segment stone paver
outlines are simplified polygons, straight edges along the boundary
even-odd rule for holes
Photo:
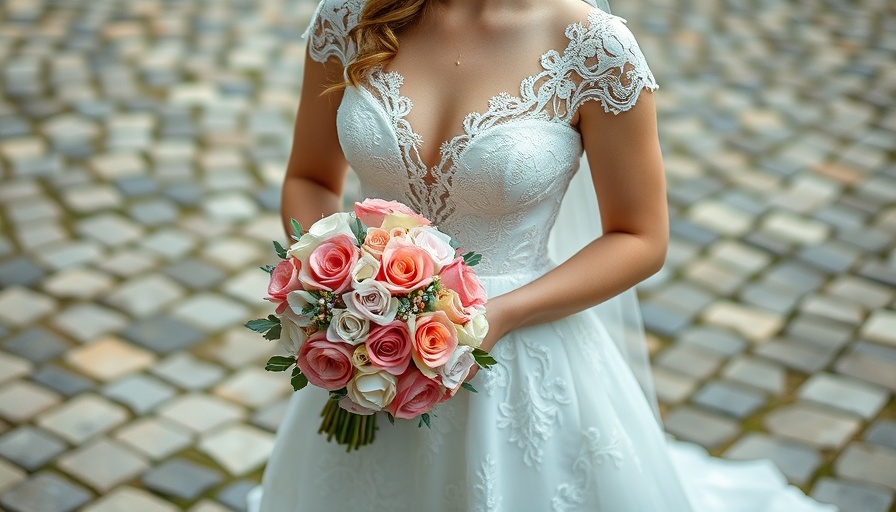
[[[13,512],[30,512],[38,510],[42,512],[70,512],[89,502],[94,497],[87,489],[63,477],[47,471],[36,475],[9,490],[0,497],[0,505]]]
[[[266,275],[256,268],[275,260],[270,240],[281,238],[280,185],[287,166],[304,62],[302,32],[317,3],[313,0],[95,2],[72,0],[65,2],[0,2],[0,453],[0,509],[14,511],[218,512],[243,509],[246,492],[256,484],[292,394],[284,375],[264,372],[264,361],[280,349],[242,327],[246,320],[266,314]],[[612,2],[614,13],[626,18],[662,88],[655,96],[667,178],[671,237],[664,268],[637,287],[651,350],[655,383],[667,431],[733,459],[769,458],[802,490],[850,511],[879,512],[894,507],[896,438],[896,156],[896,13],[885,0],[842,2],[763,2],[758,17],[742,2],[637,2]],[[345,205],[357,198],[358,178],[350,172]]]

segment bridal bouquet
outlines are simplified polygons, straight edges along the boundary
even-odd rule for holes
[[[485,315],[486,294],[472,268],[482,257],[472,251],[458,256],[458,243],[402,203],[369,198],[355,206],[354,213],[337,213],[314,223],[306,233],[298,222],[292,221],[294,244],[288,249],[273,242],[281,261],[275,266],[261,267],[271,274],[267,300],[276,304],[276,313],[245,325],[270,340],[278,340],[288,355],[271,357],[265,368],[270,371],[291,371],[291,382],[296,392],[310,383],[330,392],[319,431],[351,450],[374,441],[376,413],[384,412],[392,423],[395,418],[418,419],[418,426],[431,424],[429,413],[436,404],[452,397],[462,387],[476,392],[465,380],[474,364],[487,368],[496,361],[478,347],[489,330]]]

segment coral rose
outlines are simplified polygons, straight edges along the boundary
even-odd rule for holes
[[[385,410],[391,413],[395,418],[411,419],[421,414],[429,412],[440,400],[445,392],[438,382],[425,376],[416,367],[412,366],[399,378],[395,397]]]
[[[369,359],[377,366],[394,375],[400,375],[408,368],[411,359],[412,343],[407,325],[399,319],[383,326],[372,326],[365,342]]]
[[[378,260],[381,258],[383,250],[384,250],[391,237],[388,231],[378,228],[368,228],[362,249]]]
[[[443,311],[434,311],[436,312],[422,314],[417,317],[413,334],[413,358],[419,369],[426,375],[431,377],[435,375],[433,370],[447,362],[457,347],[458,339],[455,326]]]
[[[344,343],[334,343],[327,340],[325,332],[318,332],[308,338],[299,350],[296,364],[311,384],[329,390],[338,390],[345,386],[352,377],[353,372],[352,357],[353,347]]]
[[[439,275],[441,280],[442,285],[454,290],[459,296],[464,307],[479,306],[485,305],[486,301],[486,293],[478,278],[470,267],[464,263],[462,257],[458,257],[454,261],[442,268]]]
[[[352,276],[351,271],[360,257],[360,252],[354,243],[354,239],[344,234],[338,234],[324,241],[309,254],[307,265],[303,265],[300,274],[303,281],[313,287],[334,292],[341,293],[350,288]]]
[[[405,294],[415,289],[426,286],[432,282],[434,271],[434,263],[430,255],[425,250],[393,237],[387,245],[382,255],[380,271],[376,279],[382,283],[390,292],[398,294]]]
[[[356,216],[367,226],[377,228],[381,227],[386,216],[390,214],[397,213],[402,214],[415,219],[419,225],[427,226],[431,224],[430,221],[418,214],[402,203],[395,201],[388,201],[376,198],[369,198],[360,203],[356,202],[354,208]]]

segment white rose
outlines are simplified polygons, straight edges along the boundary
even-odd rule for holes
[[[351,271],[352,281],[355,288],[363,281],[374,278],[380,270],[380,261],[366,251],[362,250],[361,252],[361,256]]]
[[[291,356],[296,357],[300,348],[307,338],[307,336],[300,326],[288,318],[281,316],[281,334],[279,340],[280,346]]]
[[[421,222],[416,218],[400,212],[393,212],[385,216],[383,223],[380,227],[385,230],[390,231],[394,228],[401,228],[406,230],[409,229],[422,226]]]
[[[385,371],[378,371],[371,373],[363,373],[359,372],[346,384],[347,397],[356,404],[362,407],[376,411],[381,410],[395,398],[397,381],[397,377]]]
[[[451,238],[445,234],[432,227],[417,227],[409,230],[407,236],[410,241],[416,246],[425,250],[431,257],[435,263],[435,272],[438,273],[444,265],[447,265],[455,259],[456,250],[450,246]]]
[[[466,345],[459,345],[445,364],[437,368],[438,373],[442,378],[442,384],[448,389],[454,391],[463,383],[475,363],[475,359],[472,354],[473,347]]]
[[[343,300],[350,311],[375,323],[384,325],[393,321],[399,306],[399,301],[392,298],[391,294],[381,282],[369,279],[358,284],[355,289],[343,295]]]
[[[346,309],[334,309],[332,312],[332,318],[327,330],[326,336],[329,341],[334,342],[346,342],[354,346],[364,342],[369,334],[370,322],[369,320],[353,313]]]
[[[317,301],[312,294],[303,290],[296,290],[287,294],[287,302],[291,310],[291,316],[293,321],[298,325],[302,327],[306,327],[311,324],[312,316],[303,313],[304,308]]]
[[[345,212],[339,212],[322,219],[314,223],[300,239],[293,244],[287,252],[288,254],[301,260],[303,264],[307,263],[308,256],[324,241],[338,234],[345,234],[354,239],[354,234],[351,229],[350,225],[351,215]]]
[[[471,319],[463,326],[454,324],[458,335],[458,341],[460,345],[467,345],[474,348],[478,348],[488,333],[489,328],[484,308],[477,308]]]

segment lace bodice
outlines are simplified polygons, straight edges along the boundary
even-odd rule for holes
[[[440,162],[431,168],[424,164],[418,151],[423,141],[406,119],[414,105],[401,92],[403,75],[377,67],[370,71],[360,87],[347,87],[337,114],[337,130],[344,155],[361,180],[363,196],[399,200],[416,209],[468,247],[484,255],[476,273],[487,275],[547,265],[547,239],[565,192],[583,154],[580,134],[571,123],[579,106],[589,100],[599,100],[605,111],[618,114],[634,106],[642,89],[659,88],[634,37],[621,18],[593,8],[586,19],[566,26],[568,44],[562,52],[551,49],[540,56],[541,71],[521,81],[518,97],[503,92],[491,98],[486,111],[469,113],[464,120],[462,133],[440,145]],[[310,56],[320,63],[334,56],[344,65],[353,59],[357,48],[347,35],[362,14],[363,0],[322,0],[306,33],[310,38]]]

